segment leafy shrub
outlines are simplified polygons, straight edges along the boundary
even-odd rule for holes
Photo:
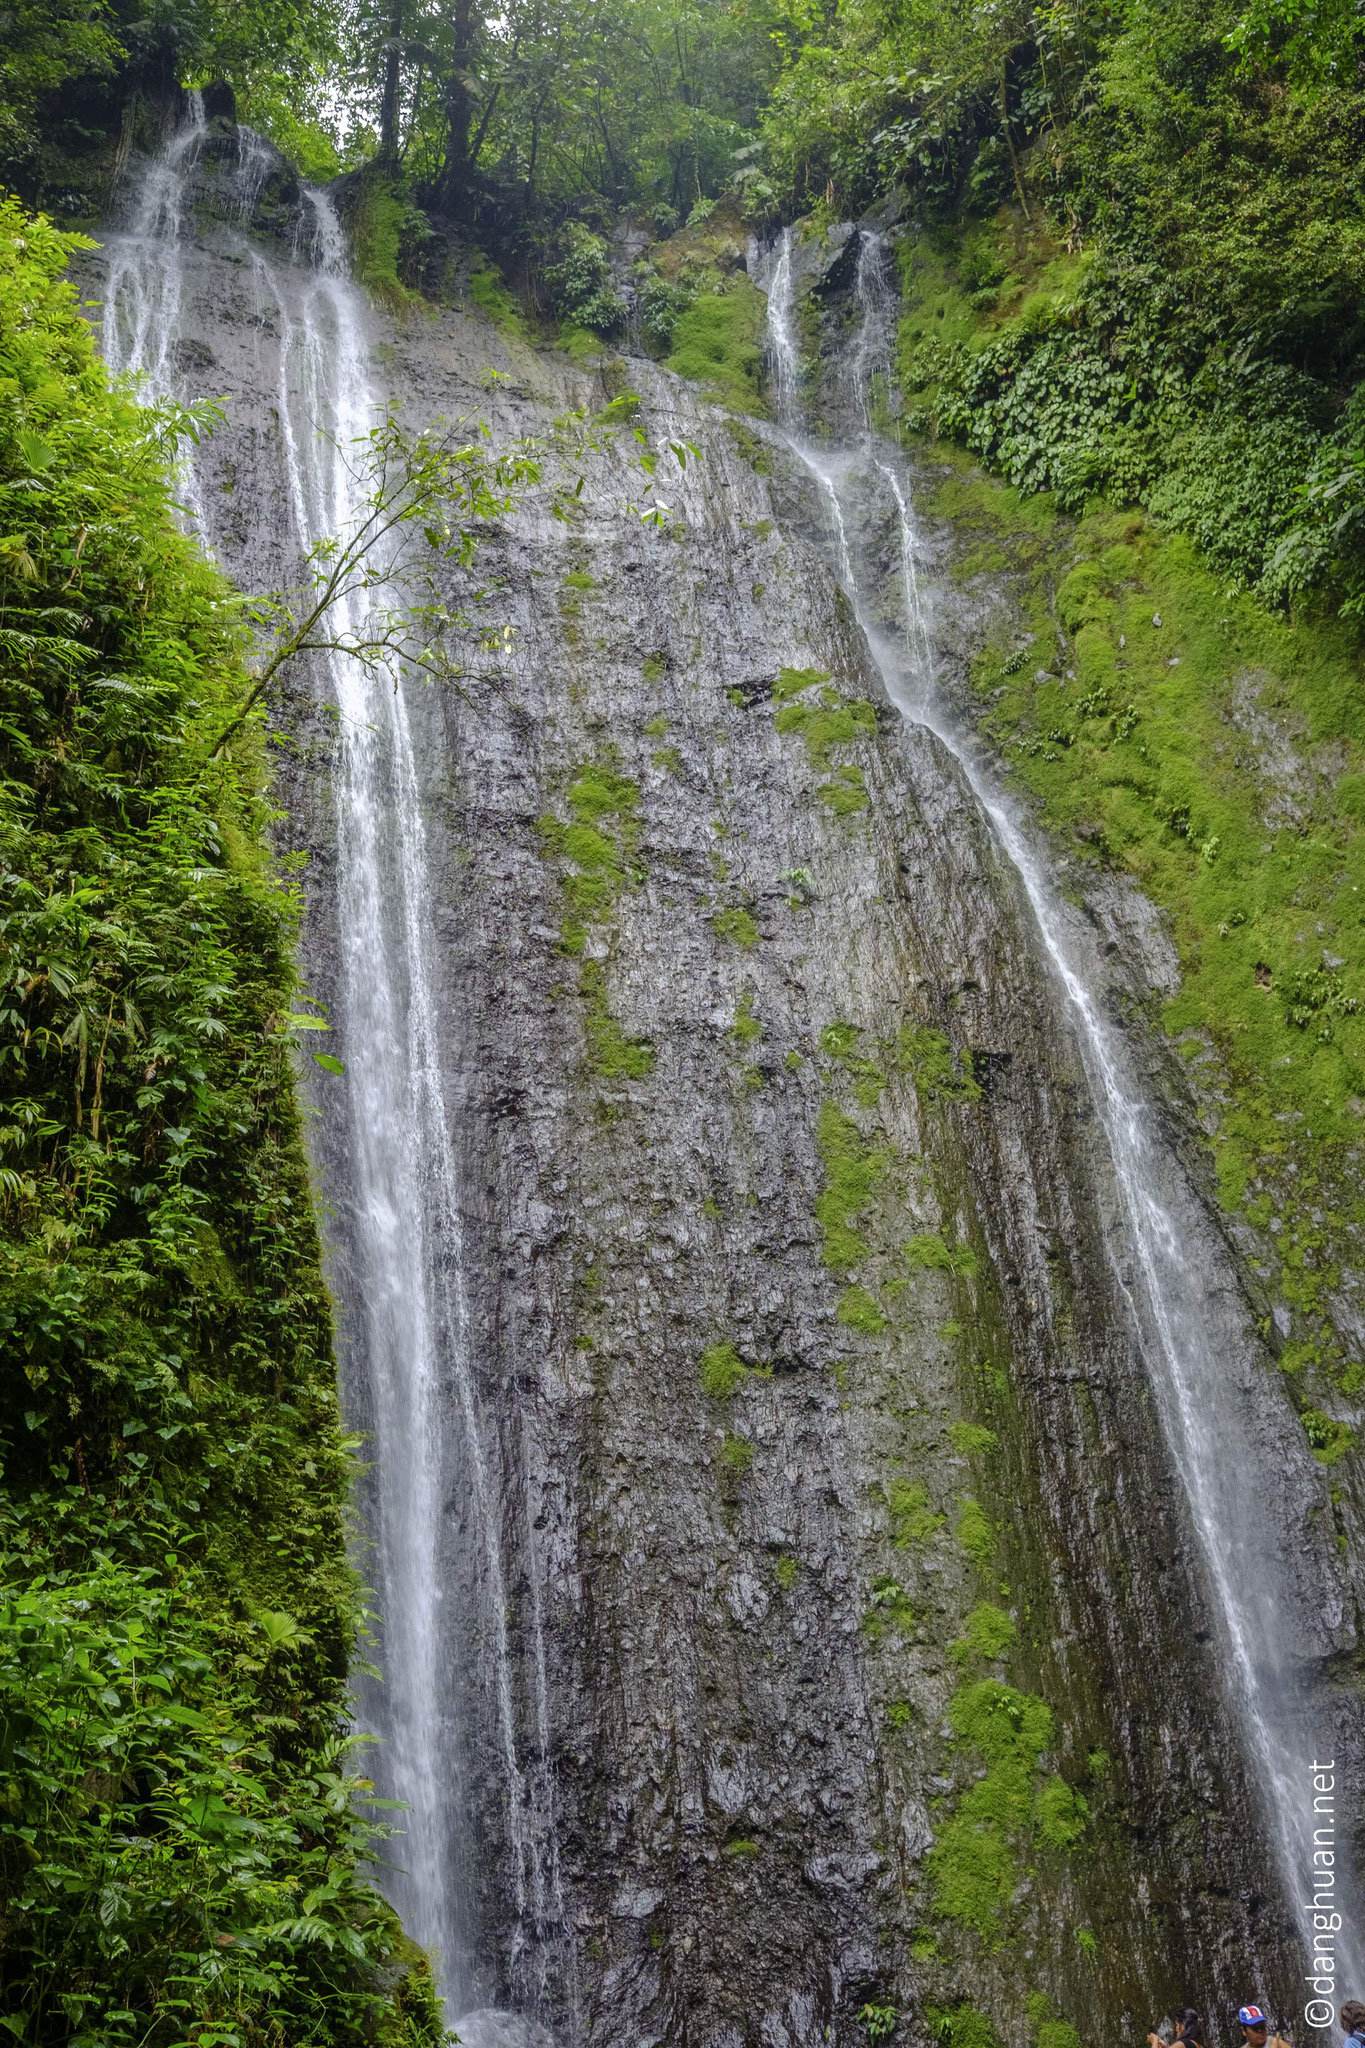
[[[999,2040],[995,2029],[987,2017],[969,2004],[964,2002],[947,2009],[930,2008],[928,2018],[936,2038],[948,2048],[999,2048]]]
[[[868,1608],[864,1618],[864,1630],[871,1641],[878,1641],[889,1627],[903,1632],[913,1628],[915,1621],[913,1604],[899,1581],[893,1575],[881,1575],[873,1581]]]
[[[1354,1443],[1356,1434],[1352,1425],[1332,1419],[1322,1411],[1310,1408],[1302,1412],[1301,1419],[1313,1454],[1322,1464],[1330,1466],[1338,1461]]]
[[[672,282],[652,271],[646,274],[640,286],[639,297],[642,333],[648,348],[657,356],[666,356],[672,346],[678,322],[694,303],[697,295],[695,288],[684,282]]]
[[[611,283],[608,247],[604,239],[581,222],[570,221],[563,230],[561,259],[545,269],[544,280],[553,308],[562,319],[603,336],[617,331],[625,317],[626,305]]]

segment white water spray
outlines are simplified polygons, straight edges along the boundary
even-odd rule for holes
[[[127,232],[111,238],[101,347],[111,369],[139,376],[144,400],[152,404],[181,396],[174,350],[182,331],[183,264],[181,246],[188,223],[191,176],[207,129],[202,95],[195,91],[187,96],[188,118],[144,169]],[[198,526],[202,512],[192,465],[184,465],[178,480],[185,508]]]
[[[518,1949],[505,1969],[537,1997],[536,1944],[563,1920],[546,1755],[528,1773],[519,1759],[498,1494],[474,1377],[457,1166],[438,1035],[427,845],[404,677],[336,651],[322,658],[327,692],[338,712],[337,819],[338,1049],[345,1055],[346,1157],[333,1256],[344,1310],[339,1333],[346,1393],[368,1412],[372,1556],[361,1561],[378,1594],[384,1679],[363,1692],[364,1721],[381,1739],[371,1765],[379,1792],[405,1803],[384,1884],[411,1934],[434,1954],[452,2008],[480,2007],[457,2024],[466,2041],[534,2048],[547,2039],[531,2024],[485,2005],[491,1986],[473,1924],[474,1861],[484,1847],[469,1840],[470,1790],[458,1774],[470,1752],[453,1723],[457,1655],[477,1654],[501,1781]],[[329,196],[309,191],[313,268],[301,274],[251,248],[249,275],[278,335],[277,404],[294,547],[355,532],[366,514],[366,441],[380,414],[363,298],[350,279],[344,233]],[[197,100],[188,123],[145,171],[129,234],[111,239],[103,345],[114,367],[142,373],[149,397],[178,395],[174,351],[182,331],[191,172],[206,130]],[[265,146],[242,130],[228,213],[245,223],[274,161]],[[343,642],[365,623],[355,598],[333,612],[329,630]],[[478,1614],[447,1611],[447,1585],[478,1581]],[[475,1554],[454,1559],[459,1520],[458,1501]]]
[[[1303,1951],[1314,1864],[1311,1761],[1332,1754],[1332,1733],[1308,1712],[1303,1666],[1314,1650],[1295,1586],[1293,1504],[1321,1497],[1322,1485],[1303,1446],[1291,1498],[1282,1469],[1266,1458],[1264,1369],[1245,1309],[1222,1274],[1223,1249],[1165,1146],[1129,1067],[1119,1034],[1105,1017],[1072,926],[1031,832],[995,781],[980,745],[957,722],[937,690],[932,640],[916,561],[922,554],[900,452],[875,433],[873,414],[879,387],[889,381],[896,301],[886,275],[889,252],[878,235],[862,234],[856,289],[862,318],[849,363],[859,429],[856,444],[830,453],[803,440],[796,390],[781,368],[796,352],[790,230],[773,265],[766,320],[780,419],[793,449],[818,483],[829,511],[840,578],[891,698],[906,717],[932,731],[958,763],[1028,903],[1050,972],[1065,1001],[1112,1159],[1129,1242],[1110,1248],[1113,1270],[1141,1341],[1167,1441],[1183,1484],[1221,1637],[1222,1660],[1252,1780],[1260,1788],[1286,1903],[1297,1916]],[[869,615],[849,528],[869,493],[881,490],[898,529],[903,630],[892,636]],[[1365,1984],[1365,1943],[1345,1915],[1337,1949],[1339,1987]]]
[[[409,1808],[396,1901],[415,1937],[442,1954],[451,2000],[461,2004],[477,1994],[479,1975],[460,1894],[471,1851],[461,1828],[464,1789],[453,1778],[455,1743],[446,1706],[453,1682],[446,1650],[456,1618],[444,1613],[443,1583],[449,1574],[442,1503],[456,1462],[466,1485],[485,1583],[483,1626],[490,1637],[493,1708],[507,1799],[516,1914],[540,1922],[552,1916],[551,1888],[516,1743],[505,1577],[497,1531],[496,1504],[473,1377],[458,1180],[436,1022],[426,840],[403,677],[338,654],[327,659],[340,717],[339,924],[351,1156],[346,1291],[360,1329],[346,1333],[346,1349],[359,1354],[371,1404],[385,1684],[366,1701],[386,1742],[379,1769]],[[327,194],[313,192],[318,264],[295,315],[281,295],[281,408],[296,529],[304,539],[355,530],[364,515],[363,441],[379,415],[360,294],[351,280],[342,228]],[[364,623],[349,614],[333,623],[343,637]]]

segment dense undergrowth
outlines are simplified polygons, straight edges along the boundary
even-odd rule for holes
[[[1137,0],[1122,7],[963,9],[850,0],[788,45],[785,68],[763,116],[767,186],[783,209],[847,219],[890,196],[910,229],[901,247],[916,308],[900,363],[912,423],[960,441],[1023,490],[1051,489],[1073,511],[1094,495],[1144,506],[1189,535],[1228,580],[1260,590],[1272,604],[1360,611],[1365,601],[1365,421],[1360,402],[1365,251],[1359,233],[1365,100],[1347,18],[1313,11],[1291,31],[1288,11],[1223,1]]]
[[[214,743],[247,688],[232,594],[173,523],[169,455],[180,418],[143,409],[109,386],[63,271],[70,241],[8,201],[0,212],[0,820],[3,1103],[0,1107],[0,1576],[0,2007],[11,2035],[26,2043],[434,2042],[443,2038],[429,1973],[357,1866],[374,1841],[347,1735],[345,1683],[360,1609],[343,1542],[351,1450],[338,1421],[329,1321],[291,1076],[293,894],[262,853],[267,804],[250,748],[215,758]]]

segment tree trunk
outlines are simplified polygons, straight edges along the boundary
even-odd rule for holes
[[[1008,105],[1007,71],[1008,53],[1001,58],[999,74],[999,101],[1002,122],[1012,167],[1015,186],[1025,221],[1031,224],[1031,216],[1022,178],[1021,169],[1013,137]]]
[[[452,15],[453,43],[450,74],[445,96],[447,131],[446,151],[441,180],[441,196],[444,209],[456,218],[463,217],[469,208],[471,175],[470,131],[473,113],[473,100],[468,83],[473,61],[473,0],[456,0]]]
[[[404,0],[391,0],[388,30],[384,51],[383,80],[380,110],[380,134],[379,163],[389,170],[396,168],[399,155],[398,129],[401,79],[401,63],[404,22]]]

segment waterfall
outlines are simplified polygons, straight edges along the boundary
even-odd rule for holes
[[[799,408],[801,381],[801,360],[795,324],[795,288],[792,236],[789,228],[781,237],[774,271],[769,287],[767,338],[773,387],[778,417],[784,424],[791,425]]]
[[[373,1445],[374,1543],[386,1682],[366,1695],[367,1714],[384,1738],[376,1775],[409,1807],[393,1898],[416,1939],[440,1951],[455,1983],[466,1969],[452,1927],[442,1749],[440,1500],[445,1428],[441,1394],[441,1302],[433,1297],[434,1248],[428,1243],[427,1184],[455,1231],[449,1249],[453,1307],[459,1317],[459,1219],[443,1137],[447,1122],[432,1042],[423,834],[401,681],[340,654],[324,657],[339,714],[337,911],[351,1214],[341,1229],[350,1313],[343,1329],[351,1374],[364,1358]],[[295,314],[280,294],[280,412],[295,531],[305,541],[354,529],[362,513],[364,482],[356,454],[377,415],[360,308],[344,271],[344,240],[331,202],[313,195],[319,263]],[[354,634],[364,622],[353,599],[332,620],[339,633]],[[274,284],[271,267],[261,260],[262,281]]]
[[[1226,1269],[1226,1249],[1161,1136],[1098,992],[1098,979],[1048,873],[1045,850],[997,781],[981,746],[957,721],[938,690],[909,475],[899,450],[878,436],[873,423],[875,379],[890,376],[896,304],[887,276],[888,250],[880,235],[862,233],[855,287],[861,319],[848,364],[856,417],[855,440],[830,450],[805,440],[793,385],[784,368],[797,355],[791,230],[787,230],[770,273],[767,341],[779,416],[793,451],[817,482],[828,511],[838,573],[892,701],[906,718],[930,730],[955,759],[1026,899],[1047,966],[1072,1026],[1113,1165],[1126,1236],[1109,1247],[1113,1271],[1145,1358],[1166,1440],[1188,1507],[1219,1636],[1220,1658],[1252,1780],[1259,1785],[1285,1903],[1306,1926],[1313,1879],[1312,1761],[1334,1753],[1326,1715],[1314,1715],[1303,1668],[1325,1645],[1314,1641],[1292,1569],[1296,1524],[1326,1492]],[[855,533],[870,494],[890,513],[897,534],[901,589],[899,630],[889,632],[872,613]],[[1365,1947],[1344,1914],[1336,1979],[1349,1987],[1365,1980]],[[1266,1414],[1283,1429],[1277,1457],[1267,1455]]]
[[[345,1152],[326,1232],[341,1309],[338,1331],[344,1398],[367,1425],[366,1552],[359,1561],[377,1596],[383,1678],[361,1688],[361,1723],[379,1739],[369,1764],[379,1792],[405,1805],[381,1880],[411,1935],[431,1951],[466,2048],[543,2048],[542,2029],[487,2003],[501,1980],[525,1985],[530,2004],[539,1997],[535,1943],[563,1920],[547,1759],[524,1768],[519,1751],[499,1483],[476,1384],[456,1149],[442,1071],[426,836],[405,676],[335,651],[319,658],[318,684],[338,715],[335,770],[337,998],[334,1045],[344,1058],[344,1108],[328,1097],[329,1141]],[[366,507],[365,440],[381,413],[362,295],[350,279],[343,226],[327,193],[307,190],[311,268],[274,261],[237,232],[235,266],[271,317],[254,323],[263,336],[278,335],[274,377],[292,553],[356,529]],[[189,121],[142,173],[127,232],[110,236],[102,346],[113,368],[140,374],[149,397],[179,396],[175,353],[186,313],[185,250],[192,228],[192,173],[207,131],[197,98]],[[503,1798],[512,1908],[522,1949],[494,1968],[480,1952],[474,1893],[491,1845],[471,1840],[470,1733],[456,1725],[462,1665],[476,1662]],[[274,159],[243,129],[228,213],[244,225]],[[363,626],[362,599],[332,615],[338,639]],[[477,1612],[459,1611],[451,1586],[477,1584]]]
[[[110,256],[102,331],[102,349],[111,370],[139,375],[146,398],[153,402],[180,397],[175,351],[180,336],[184,280],[182,244],[188,218],[191,177],[207,129],[201,93],[188,94],[188,120],[172,136],[161,152],[144,165],[127,230],[109,241]],[[200,525],[202,510],[192,465],[183,466],[178,482],[194,524]]]

